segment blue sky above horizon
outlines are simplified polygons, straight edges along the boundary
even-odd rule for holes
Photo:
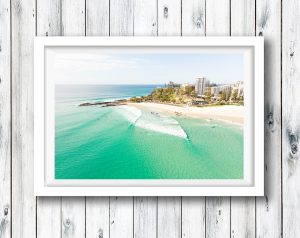
[[[203,53],[179,52],[173,53],[167,52],[157,53],[146,52],[140,53],[136,52],[132,53],[125,52],[115,53],[102,53],[98,51],[68,50],[58,49],[60,50],[52,50],[46,59],[48,76],[55,79],[55,84],[164,84],[170,81],[178,83],[194,83],[196,77],[204,76],[211,82],[219,84],[225,84],[234,83],[237,81],[243,81],[244,69],[243,53],[233,53]]]

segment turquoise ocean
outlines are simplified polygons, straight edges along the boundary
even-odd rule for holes
[[[159,111],[151,111],[130,106],[103,107],[95,106],[79,107],[79,103],[90,102],[109,101],[137,96],[147,95],[156,87],[161,85],[56,85],[55,90],[55,179],[62,179],[238,179],[243,178],[243,131],[241,127],[231,124],[212,120],[189,118],[183,116],[169,115]]]

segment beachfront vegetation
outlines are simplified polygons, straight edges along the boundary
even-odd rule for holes
[[[211,86],[206,87],[204,94],[200,97],[196,94],[195,90],[195,86],[191,85],[182,86],[172,83],[174,84],[169,84],[164,87],[155,88],[149,95],[140,97],[133,97],[128,100],[131,102],[154,102],[176,104],[185,104],[201,106],[215,105],[219,105],[234,104],[243,105],[243,98],[238,98],[238,90],[234,89],[232,91],[228,91],[223,90],[219,91],[217,96],[212,94],[212,90]]]

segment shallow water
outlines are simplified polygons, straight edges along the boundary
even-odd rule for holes
[[[243,132],[241,128],[233,125],[209,120],[171,116],[158,111],[143,110],[129,106],[109,107],[92,106],[88,107],[77,107],[81,103],[87,101],[104,101],[148,94],[156,85],[136,86],[75,86],[71,85],[65,86],[56,86],[55,127],[55,178],[60,179],[237,179],[243,177]]]

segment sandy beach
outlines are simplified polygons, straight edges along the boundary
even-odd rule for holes
[[[150,110],[163,112],[168,113],[179,116],[192,117],[197,118],[217,120],[224,121],[240,125],[243,126],[244,114],[244,107],[242,106],[230,105],[199,107],[188,106],[182,107],[183,106],[170,105],[166,104],[142,102],[143,103],[128,103],[128,105],[133,106],[139,108],[144,108]]]

